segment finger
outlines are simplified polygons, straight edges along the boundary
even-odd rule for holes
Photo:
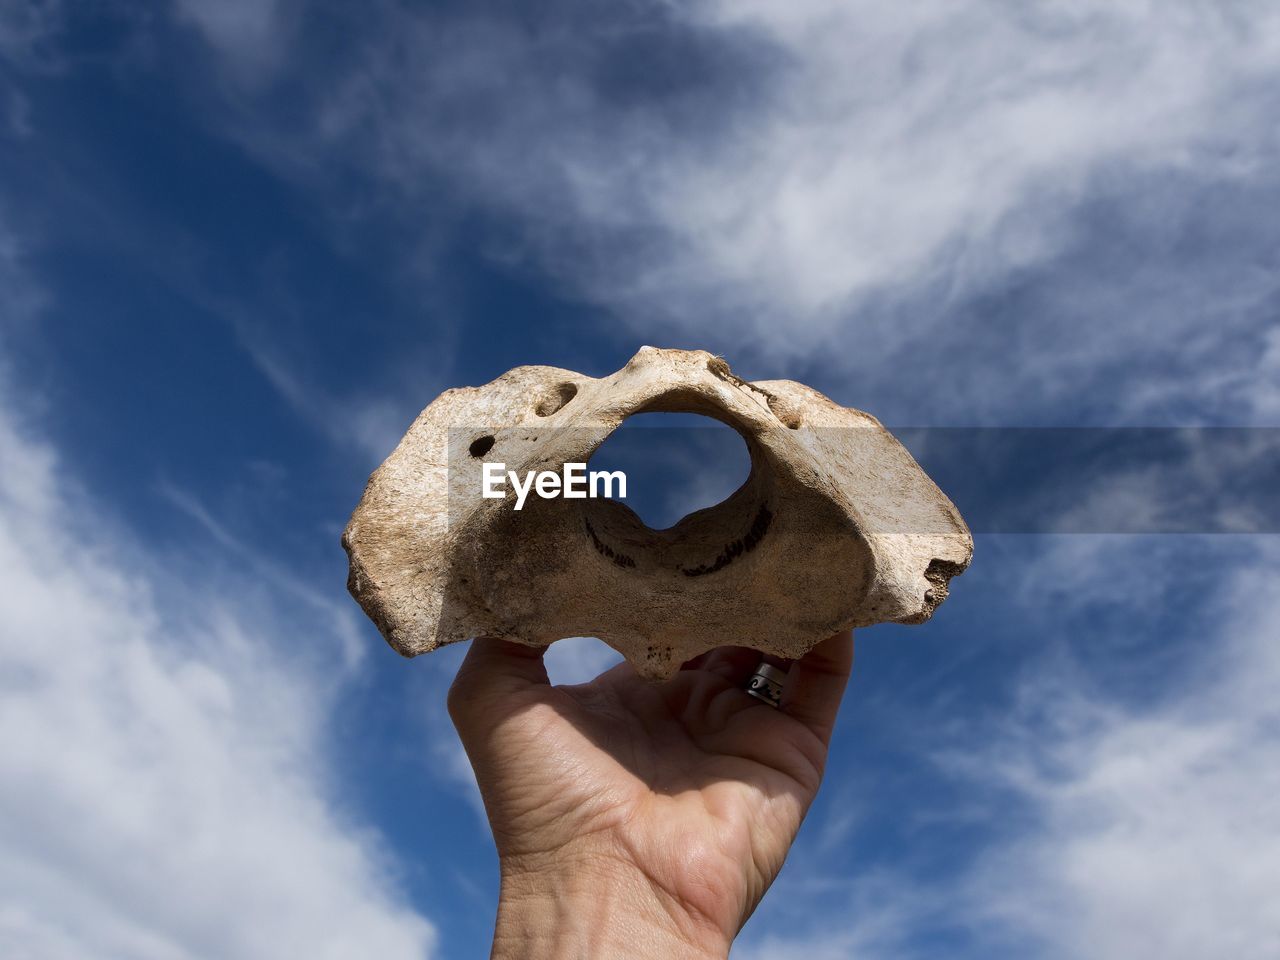
[[[745,681],[760,659],[760,653],[750,648],[735,646],[723,646],[714,649],[703,655],[705,659],[699,668],[706,672],[716,675],[736,684]]]
[[[680,670],[685,671],[704,669],[715,650],[704,651],[704,652],[692,658],[681,665]]]
[[[468,702],[484,701],[532,686],[550,684],[543,659],[546,647],[536,647],[494,638],[479,637],[473,640],[449,691],[449,706],[451,713],[464,708]]]
[[[853,645],[852,630],[824,640],[791,665],[784,688],[780,706],[783,711],[809,727],[825,744],[829,743],[841,699],[851,672],[853,660]]]
[[[749,648],[727,645],[711,648],[681,665],[681,670],[701,670],[718,671],[728,665],[734,668],[739,667],[749,659],[753,663],[757,661],[760,655]]]

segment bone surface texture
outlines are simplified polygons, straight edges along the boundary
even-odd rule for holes
[[[686,659],[730,643],[794,659],[834,632],[884,622],[919,623],[928,619],[972,557],[972,537],[955,507],[895,438],[870,415],[838,405],[816,391],[792,381],[744,382],[712,353],[645,347],[614,375],[597,379],[554,367],[519,366],[485,386],[448,390],[429,405],[373,476],[342,537],[350,560],[349,589],[391,645],[408,657],[481,634],[539,646],[570,636],[596,636],[615,648],[645,677],[669,678]],[[742,434],[752,460],[748,480],[726,500],[656,532],[617,500],[529,496],[517,512],[515,492],[484,498],[484,463],[502,462],[510,472],[560,472],[566,463],[582,463],[628,416],[644,412],[683,412],[716,418]]]

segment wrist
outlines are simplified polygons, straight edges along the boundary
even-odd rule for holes
[[[645,960],[649,958],[680,960],[727,960],[732,937],[692,915],[646,879],[605,859],[595,858],[533,869],[504,860],[492,960],[586,960]]]

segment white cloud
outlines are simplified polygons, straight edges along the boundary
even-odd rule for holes
[[[1280,652],[1275,643],[1274,613],[1280,594],[1273,572],[1277,551],[1263,540],[1254,559],[1238,568],[1196,614],[1221,625],[1180,648],[1187,662],[1165,672],[1155,705],[1130,706],[1048,671],[1028,680],[1020,699],[1047,722],[1013,723],[995,748],[974,758],[986,778],[995,775],[1037,814],[1038,827],[991,851],[974,874],[967,904],[981,922],[995,922],[1042,945],[1043,955],[1123,960],[1145,952],[1177,960],[1224,956],[1263,960],[1280,952],[1280,817]]]
[[[257,80],[276,63],[281,31],[286,29],[280,0],[221,0],[213,4],[201,0],[176,0],[175,9],[179,17],[195,26],[218,51],[224,55],[242,80]]]
[[[1024,628],[1045,650],[1014,686],[1013,709],[1001,708],[978,721],[948,699],[948,745],[914,744],[937,760],[947,787],[943,809],[923,795],[903,817],[952,815],[983,841],[973,860],[956,859],[925,874],[905,850],[891,876],[867,875],[855,861],[828,884],[846,890],[847,910],[815,916],[799,911],[793,934],[781,934],[776,921],[749,938],[747,956],[933,957],[932,936],[952,936],[951,955],[1126,960],[1146,954],[1183,960],[1223,957],[1264,960],[1280,953],[1280,808],[1274,800],[1280,790],[1280,649],[1275,642],[1274,615],[1280,592],[1273,570],[1280,554],[1268,538],[1077,536],[1046,539],[1047,550],[1024,572],[1028,591],[1012,599]],[[1101,612],[1118,607],[1154,612],[1173,602],[1182,605],[1186,635],[1134,638],[1107,634],[1116,628]],[[1090,664],[1085,649],[1104,659]]]
[[[62,0],[41,0],[33,3],[28,0],[0,0],[0,57],[22,68],[57,69],[57,57],[51,57],[48,42],[62,30],[66,14]]]
[[[341,666],[343,641],[322,612],[287,592],[278,600],[275,582],[255,583],[256,572],[226,573],[208,558],[150,556],[80,491],[51,447],[23,431],[7,402],[0,426],[0,572],[5,584],[0,609],[0,914],[0,955],[31,960],[72,956],[149,958],[424,957],[433,950],[434,927],[407,905],[396,890],[394,862],[370,830],[354,822],[337,806],[325,768],[326,709]],[[277,644],[305,635],[306,653],[285,660]]]
[[[1221,174],[1250,171],[1261,145],[1243,124],[1249,104],[1224,117],[1213,114],[1280,66],[1280,19],[1267,4],[1238,4],[1236,13],[1192,3],[1056,2],[1015,9],[1004,3],[930,1],[905,8],[830,0],[713,2],[694,7],[717,29],[743,28],[769,38],[791,59],[768,110],[716,159],[739,162],[696,163],[680,179],[680,190],[658,207],[681,233],[706,239],[705,261],[719,266],[724,282],[758,287],[767,305],[811,312],[883,283],[916,282],[922,273],[955,266],[944,247],[962,241],[964,270],[983,272],[991,260],[1002,272],[1041,255],[1055,242],[1061,214],[1108,164],[1212,166],[1197,151],[1226,146],[1244,150],[1218,166]]]
[[[292,31],[275,30],[273,57],[308,75],[309,103],[280,117],[263,102],[235,102],[236,134],[271,162],[313,184],[360,170],[383,187],[383,202],[358,204],[379,216],[400,210],[429,234],[460,198],[512,218],[525,245],[494,256],[531,259],[570,290],[617,313],[646,338],[701,342],[777,373],[794,366],[858,374],[858,391],[899,398],[902,370],[933,386],[900,414],[916,422],[1021,418],[1094,402],[1100,423],[1216,415],[1245,420],[1274,414],[1265,338],[1276,273],[1258,261],[1275,244],[1256,214],[1276,189],[1275,89],[1280,78],[1280,8],[1266,2],[1052,0],[1028,6],[989,0],[888,5],[867,0],[704,0],[690,4],[642,3],[616,8],[558,5],[532,30],[517,18],[475,10],[429,13],[389,3],[369,8],[342,63],[313,64]],[[1087,255],[1118,228],[1086,223],[1104,209],[1134,233],[1005,318],[986,317],[973,299],[1016,283],[1047,262]],[[1245,190],[1235,206],[1199,200],[1212,188]],[[1216,217],[1215,236],[1193,246],[1204,217]],[[628,68],[643,79],[639,93],[616,78]]]
[[[1275,197],[1277,80],[1280,76],[1280,8],[1265,2],[925,2],[908,6],[826,0],[630,4],[641,22],[553,18],[537,30],[476,14],[455,20],[377,9],[364,61],[318,92],[305,151],[284,144],[278,130],[257,138],[264,155],[360,167],[414,210],[436,210],[442,178],[469,199],[520,220],[534,258],[570,288],[616,310],[637,328],[733,344],[741,354],[769,355],[771,372],[797,361],[857,370],[895,395],[920,392],[922,413],[943,405],[964,421],[1021,418],[1084,395],[1097,405],[1100,421],[1276,417],[1275,246],[1267,211]],[[1044,707],[1039,718],[1015,717],[978,765],[1039,816],[1037,827],[998,846],[971,876],[963,909],[1055,954],[1127,958],[1142,949],[1177,957],[1275,955],[1280,824],[1276,818],[1280,673],[1273,638],[1274,556],[1233,562],[1227,594],[1198,598],[1221,615],[1199,645],[1179,645],[1191,662],[1139,705],[1100,692],[1055,661],[1027,680],[1021,699]],[[629,101],[602,82],[601,48],[655,26],[689,28],[718,47],[748,49],[750,67]],[[1138,550],[1116,562],[1104,540],[1073,539],[1053,576],[1037,579],[1028,609],[1052,599],[1086,631],[1080,592],[1158,609],[1168,588]],[[949,336],[964,298],[1022,280],[1037,265],[1097,246],[1099,259],[1077,264],[983,341],[994,321],[969,319],[945,365],[919,366],[913,352]],[[853,947],[902,955],[912,927],[910,915],[881,930],[855,929],[790,947],[809,956],[844,955]],[[1115,249],[1108,229],[1084,222],[1093,204],[1133,229]],[[877,304],[897,296],[916,310],[876,312]],[[1206,207],[1223,217],[1198,234]]]
[[[341,395],[304,377],[294,363],[286,362],[277,351],[267,346],[261,336],[254,336],[242,327],[238,331],[240,343],[263,376],[297,415],[337,445],[354,449],[375,464],[380,463],[396,446],[412,419],[413,414],[406,414],[384,395]],[[419,370],[423,380],[433,376],[433,371]],[[431,394],[429,386],[422,394]]]
[[[10,329],[28,324],[39,312],[46,301],[42,291],[29,281],[21,264],[25,251],[20,239],[11,231],[0,216],[0,313]]]

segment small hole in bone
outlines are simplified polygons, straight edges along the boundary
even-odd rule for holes
[[[787,427],[794,430],[799,429],[801,425],[801,419],[789,406],[786,402],[771,394],[767,397],[769,407],[776,417]]]
[[[540,399],[535,407],[535,412],[538,416],[545,417],[553,415],[565,406],[576,396],[578,388],[574,383],[562,383]]]
[[[481,458],[491,450],[495,443],[495,437],[491,435],[487,435],[476,439],[470,444],[469,449],[470,455],[475,458]]]

